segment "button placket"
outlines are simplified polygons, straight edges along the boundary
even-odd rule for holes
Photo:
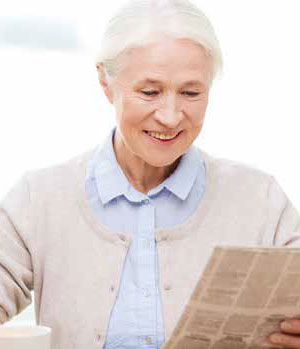
[[[146,249],[149,248],[153,247],[152,246],[152,241],[148,239],[143,239],[142,242],[142,247]]]
[[[141,207],[139,220],[141,224],[138,228],[139,235],[138,238],[138,256],[141,268],[141,273],[145,276],[141,277],[139,288],[139,295],[140,301],[144,306],[144,311],[142,312],[140,320],[145,321],[150,318],[155,322],[155,314],[154,309],[155,301],[154,297],[155,293],[152,277],[154,280],[154,275],[152,275],[153,263],[154,257],[153,252],[154,243],[155,243],[153,234],[154,226],[154,220],[153,220],[155,208],[152,202],[149,198],[145,198],[140,202],[146,206]],[[152,335],[154,330],[149,330],[142,335],[139,336],[139,348],[154,348],[155,343],[155,339]]]

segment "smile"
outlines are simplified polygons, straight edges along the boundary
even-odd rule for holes
[[[178,134],[178,133],[174,135],[168,135],[156,132],[148,131],[145,132],[152,137],[159,139],[166,140],[174,139]]]
[[[143,131],[147,136],[147,137],[152,143],[157,144],[167,144],[171,145],[171,144],[175,143],[180,136],[182,132],[181,130],[177,135],[176,135],[171,138],[170,137],[170,136],[162,136],[161,138],[157,138],[161,135],[154,132],[144,131]]]

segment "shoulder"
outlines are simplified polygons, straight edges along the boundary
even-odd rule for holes
[[[214,183],[218,183],[225,189],[238,190],[250,192],[253,190],[258,190],[262,191],[266,194],[267,191],[274,178],[270,173],[258,167],[257,165],[238,160],[225,158],[199,149],[207,170],[207,175],[212,177]]]
[[[92,157],[96,147],[93,147],[79,154],[60,162],[54,164],[50,166],[29,170],[25,174],[30,192],[33,197],[36,195],[40,198],[44,195],[51,195],[52,197],[56,195],[63,196],[67,192],[72,191],[79,180],[84,181],[84,177],[88,160]]]

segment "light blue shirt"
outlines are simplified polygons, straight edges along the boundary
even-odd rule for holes
[[[182,157],[175,171],[161,183],[146,194],[140,192],[131,185],[124,174],[116,159],[113,144],[116,125],[111,131],[104,144],[97,147],[94,155],[88,164],[86,178],[86,190],[89,202],[99,220],[110,228],[112,232],[123,231],[133,233],[133,239],[127,254],[121,279],[119,291],[110,317],[104,349],[113,349],[117,348],[128,349],[160,349],[165,341],[164,332],[164,325],[158,281],[158,260],[155,236],[155,229],[172,227],[175,225],[184,223],[194,212],[198,206],[205,188],[205,165],[196,147],[192,144]]]

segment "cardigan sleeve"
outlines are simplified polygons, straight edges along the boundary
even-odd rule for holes
[[[30,251],[27,246],[27,242],[29,237],[28,225],[30,202],[30,195],[28,182],[26,177],[27,173],[24,173],[0,201],[0,325],[11,319],[18,314],[32,302],[31,292],[33,288],[33,270]]]
[[[298,211],[286,194],[276,179],[271,175],[267,196],[267,216],[268,242],[275,246],[287,246],[300,247],[300,216]]]

